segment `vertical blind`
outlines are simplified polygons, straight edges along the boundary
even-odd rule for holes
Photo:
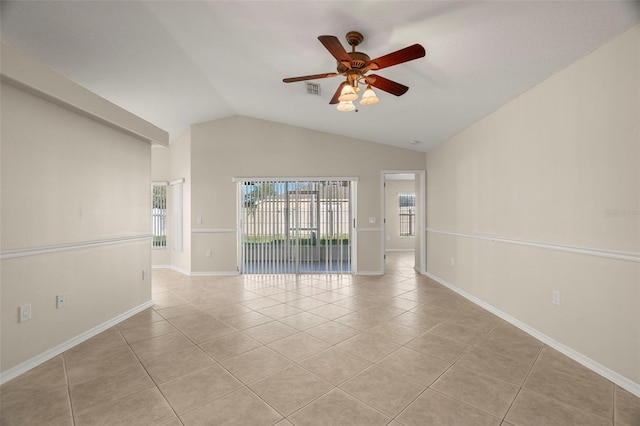
[[[167,209],[166,184],[152,184],[152,248],[162,249],[166,248],[166,235],[167,229],[166,222],[167,214],[166,207]]]
[[[285,180],[257,180],[238,182],[241,215],[240,219],[241,273],[344,273],[351,272],[352,223],[352,181],[344,180],[301,181]]]

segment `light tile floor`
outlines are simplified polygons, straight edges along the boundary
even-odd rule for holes
[[[154,306],[3,385],[0,424],[5,425],[271,425],[463,425],[523,425],[550,426],[591,425],[640,426],[640,402],[638,398],[431,280],[414,273],[410,254],[391,253],[384,277],[301,275],[248,275],[237,277],[187,277],[166,269],[153,271]]]

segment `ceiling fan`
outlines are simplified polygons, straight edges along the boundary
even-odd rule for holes
[[[339,111],[352,111],[356,109],[352,102],[357,99],[360,84],[367,84],[366,88],[359,103],[363,105],[373,105],[379,101],[371,87],[372,86],[399,97],[408,91],[408,87],[375,74],[367,74],[372,70],[378,70],[423,57],[426,53],[424,47],[419,44],[415,44],[372,60],[367,54],[354,50],[365,39],[361,33],[355,31],[351,31],[346,34],[346,40],[352,48],[352,52],[347,52],[336,36],[328,35],[322,35],[317,38],[333,56],[337,61],[337,72],[326,73],[287,78],[282,81],[287,83],[319,79],[338,76],[345,76],[346,80],[341,83],[329,103],[336,104]]]

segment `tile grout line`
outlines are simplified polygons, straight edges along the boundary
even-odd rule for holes
[[[516,400],[520,394],[523,389],[526,382],[534,368],[544,349],[546,345],[543,344],[538,351],[535,359],[531,366],[527,372],[524,379],[518,389],[514,398],[511,402],[502,419],[502,421],[506,421],[506,419]]]
[[[71,417],[73,425],[77,424],[76,423],[75,419],[75,415],[73,407],[73,401],[72,401],[70,388],[71,386],[68,375],[66,363],[65,350],[62,354],[63,369],[65,377],[65,381],[67,389],[67,393],[69,401],[69,406],[71,413]]]
[[[138,355],[133,349],[128,341],[127,342],[130,349],[144,370],[147,375],[153,383],[155,387],[158,391],[166,403],[171,409],[171,410],[179,421],[182,423],[180,418],[174,408],[169,402],[156,381],[151,375],[147,369],[147,368],[142,362]]]

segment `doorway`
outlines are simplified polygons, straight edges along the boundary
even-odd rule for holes
[[[404,264],[410,263],[414,270],[420,273],[426,273],[426,235],[424,234],[426,213],[425,204],[426,197],[425,172],[416,170],[408,171],[382,171],[381,190],[383,226],[382,239],[382,259],[383,273],[389,266],[396,267],[388,260],[402,258]]]
[[[354,235],[352,224],[355,189],[355,180],[311,180],[290,178],[286,179],[246,180],[238,183],[240,222],[239,244],[240,248],[240,272],[247,274],[352,273],[352,256]]]

